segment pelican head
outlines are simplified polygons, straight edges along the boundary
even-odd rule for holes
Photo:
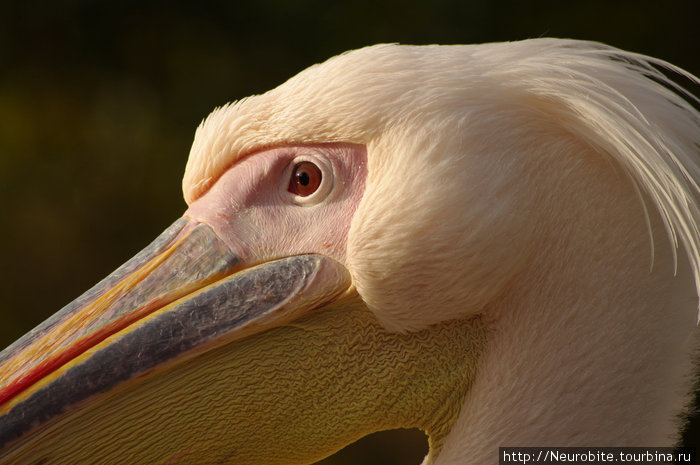
[[[183,181],[188,210],[145,250],[0,354],[0,464],[311,464],[370,433],[393,428],[421,428],[430,438],[426,465],[494,463],[500,445],[618,446],[675,444],[691,390],[700,282],[700,117],[694,98],[659,71],[659,67],[698,80],[663,61],[588,42],[539,39],[513,43],[460,46],[379,45],[348,52],[305,70],[273,90],[216,109],[197,129]]]

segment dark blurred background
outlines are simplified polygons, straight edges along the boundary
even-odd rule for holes
[[[0,1],[0,348],[5,346],[57,310],[138,251],[184,211],[180,182],[196,125],[216,106],[274,87],[306,67],[346,50],[379,42],[426,43],[471,43],[553,36],[595,40],[662,58],[700,75],[699,1],[546,1],[542,2],[470,0],[396,1],[261,0],[255,1],[170,2],[58,0],[52,1]],[[327,460],[324,464],[370,463],[395,464],[419,463],[427,445],[419,432],[378,434]],[[685,433],[685,445],[699,446],[698,417]]]

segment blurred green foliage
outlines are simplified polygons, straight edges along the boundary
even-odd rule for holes
[[[272,88],[308,66],[345,50],[379,42],[423,43],[471,43],[548,36],[590,39],[663,58],[696,74],[700,73],[700,1],[616,1],[562,2],[415,0],[358,1],[282,0],[185,2],[181,1],[141,1],[31,0],[0,2],[0,348],[5,346],[89,287],[144,246],[184,210],[179,184],[195,128],[213,107]],[[382,439],[372,438],[331,459],[325,464],[366,463],[418,463],[427,446],[419,433],[406,437],[395,434]],[[685,444],[699,446],[698,418],[686,434]],[[418,444],[415,448],[396,445],[403,440]],[[411,461],[396,451],[409,453]]]

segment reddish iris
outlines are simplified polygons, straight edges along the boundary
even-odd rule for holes
[[[304,197],[308,196],[314,193],[321,184],[322,176],[321,170],[312,162],[305,161],[296,164],[292,172],[288,190],[296,195]]]

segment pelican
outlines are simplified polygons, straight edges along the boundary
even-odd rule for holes
[[[0,360],[0,464],[310,464],[377,430],[418,427],[430,437],[426,465],[496,463],[499,446],[672,446],[677,442],[694,380],[700,279],[700,116],[695,98],[663,73],[661,68],[698,83],[695,77],[663,61],[592,42],[538,38],[520,42],[462,46],[378,45],[348,52],[311,67],[271,91],[217,108],[197,129],[182,183],[188,210],[153,243],[90,290],[3,351]]]

